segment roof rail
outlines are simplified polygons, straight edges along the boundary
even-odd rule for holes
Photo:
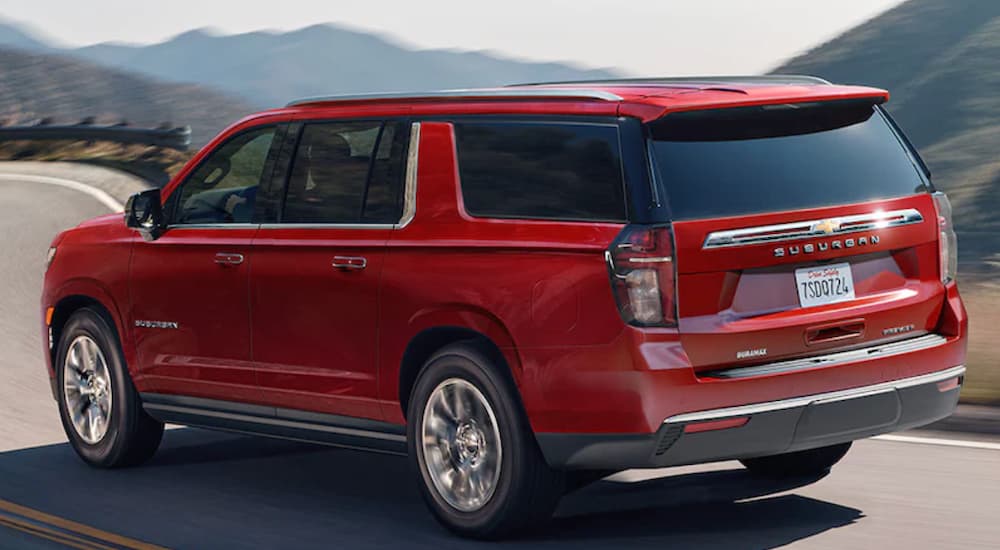
[[[508,88],[499,88],[495,89],[475,89],[420,92],[396,92],[323,96],[296,100],[289,103],[285,107],[299,106],[318,103],[387,100],[460,99],[584,99],[604,101],[623,101],[622,97],[608,91],[571,88],[565,89],[552,89],[520,90]]]
[[[819,77],[808,75],[789,75],[775,74],[771,75],[687,76],[681,77],[648,77],[570,81],[543,82],[516,84],[510,86],[521,87],[559,85],[639,85],[713,83],[778,84],[798,84],[831,85],[831,82]]]

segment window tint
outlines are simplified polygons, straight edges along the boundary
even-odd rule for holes
[[[828,206],[904,196],[929,190],[911,158],[884,118],[869,103],[832,103],[716,110],[668,115],[651,126],[653,140],[651,148],[659,173],[659,180],[668,198],[672,217],[677,220],[730,216]]]
[[[466,210],[472,215],[485,217],[620,221],[625,219],[625,204],[622,171],[617,127],[566,123],[477,123],[456,123],[456,133],[461,186]]]
[[[378,150],[373,163],[362,214],[362,221],[373,223],[397,223],[402,215],[402,190],[405,173],[405,155],[409,134],[404,123],[386,125],[379,140]]]
[[[403,157],[404,144],[400,146],[400,139],[404,133],[402,124],[392,123],[384,125],[380,122],[337,122],[310,124],[303,128],[289,177],[285,205],[281,221],[285,223],[394,223],[400,219],[400,193],[402,185]]]
[[[256,194],[274,138],[276,128],[269,127],[249,131],[233,137],[208,156],[195,170],[176,193],[177,197],[172,203],[172,223],[180,224],[231,223],[250,223],[254,211]]]

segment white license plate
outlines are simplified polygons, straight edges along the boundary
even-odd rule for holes
[[[796,284],[801,307],[808,307],[833,303],[855,299],[855,289],[850,264],[846,263],[795,269]]]

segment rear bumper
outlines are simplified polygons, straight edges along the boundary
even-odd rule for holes
[[[951,414],[956,407],[965,371],[964,365],[937,372],[850,389],[677,415],[667,418],[654,434],[608,434],[537,433],[537,438],[546,459],[553,467],[575,469],[620,469],[661,467],[772,455],[831,445],[928,424]]]

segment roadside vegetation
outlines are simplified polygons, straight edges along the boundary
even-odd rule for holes
[[[178,151],[173,149],[138,145],[126,145],[109,142],[60,141],[43,142],[12,141],[0,143],[0,160],[66,161],[87,163],[121,170],[136,175],[159,187],[165,185],[173,175],[177,173],[196,151]]]

